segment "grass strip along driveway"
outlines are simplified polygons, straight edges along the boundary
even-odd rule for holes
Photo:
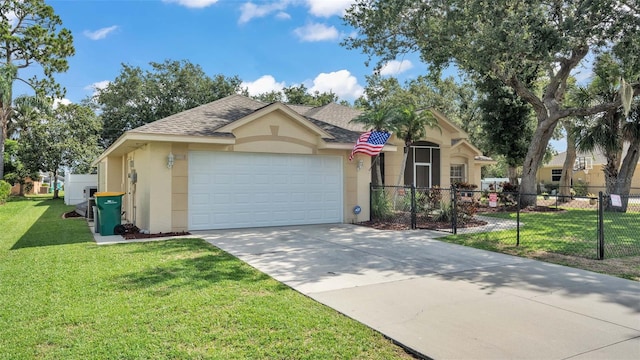
[[[0,208],[0,351],[2,359],[99,359],[103,358],[142,359],[224,359],[237,358],[268,359],[339,358],[376,359],[411,358],[404,351],[376,332],[290,289],[224,252],[198,239],[192,239],[104,246],[96,246],[84,219],[62,219],[61,215],[73,207],[64,206],[61,200],[28,200],[10,201]]]
[[[596,261],[597,237],[597,214],[592,211],[568,209],[563,213],[543,212],[520,213],[520,220],[523,225],[520,230],[520,245],[516,246],[516,229],[512,228],[507,230],[453,235],[438,238],[438,240],[491,251],[511,254],[607,274],[640,282],[640,256],[611,257]],[[638,222],[638,214],[606,213],[604,221],[605,231],[608,231],[606,251],[618,250],[627,248],[629,253],[636,253],[640,246],[640,222]],[[495,213],[482,215],[511,220],[516,220],[516,213]]]

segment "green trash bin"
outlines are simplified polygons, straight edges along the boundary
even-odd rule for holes
[[[98,209],[98,222],[99,232],[101,236],[114,235],[114,230],[116,226],[121,225],[121,214],[122,196],[125,194],[121,192],[96,192],[94,195]]]

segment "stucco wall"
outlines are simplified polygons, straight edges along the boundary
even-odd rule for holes
[[[135,194],[131,194],[132,201],[136,208],[136,225],[143,229],[148,229],[153,232],[183,231],[188,230],[188,176],[189,170],[188,157],[189,151],[233,151],[246,152],[341,156],[343,160],[343,218],[346,223],[367,220],[370,212],[369,205],[370,157],[359,155],[351,162],[347,161],[351,150],[318,149],[318,145],[321,141],[319,135],[310,129],[289,118],[283,112],[276,112],[232,130],[236,140],[236,145],[225,145],[186,143],[157,143],[151,142],[128,154],[123,162],[127,163],[133,159],[138,178],[135,188]],[[166,168],[166,160],[170,151],[174,156],[174,164],[172,169]],[[353,209],[358,204],[362,210],[358,216],[353,215]],[[363,160],[363,167],[358,171],[358,160]],[[123,177],[129,181],[126,172]]]
[[[588,183],[588,192],[596,194],[600,191],[605,191],[605,182],[603,170],[604,166],[595,164],[593,168],[586,173],[583,171],[579,171],[573,172],[573,179],[574,183],[580,181]],[[537,175],[537,181],[541,184],[550,184],[559,185],[558,181],[552,182],[552,169],[562,169],[559,165],[558,167],[543,167],[538,170]],[[640,189],[640,165],[636,167],[631,187],[634,188]],[[640,191],[631,191],[635,194],[640,193]]]

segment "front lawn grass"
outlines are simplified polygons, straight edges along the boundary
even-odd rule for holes
[[[199,239],[190,239],[105,246],[96,246],[85,220],[81,218],[62,219],[60,215],[72,209],[59,200],[13,200],[0,208],[0,352],[2,359],[331,359],[376,359],[411,358],[404,351],[378,333],[292,290],[224,252]]]
[[[514,226],[507,230],[453,235],[441,238],[439,240],[482,249],[538,259],[605,273],[612,275],[635,280],[640,279],[640,227],[640,213],[621,213],[605,212],[604,220],[605,242],[605,260],[597,260],[598,228],[597,211],[581,209],[567,209],[562,212],[524,212],[520,214],[520,242],[517,246],[517,231]],[[493,213],[481,215],[512,220],[516,220],[516,213]]]

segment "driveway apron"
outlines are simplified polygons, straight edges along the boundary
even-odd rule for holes
[[[435,239],[443,234],[429,231],[384,231],[346,224],[191,232],[292,288],[378,331],[425,358],[452,359],[640,359],[640,283],[582,270],[445,243]]]

